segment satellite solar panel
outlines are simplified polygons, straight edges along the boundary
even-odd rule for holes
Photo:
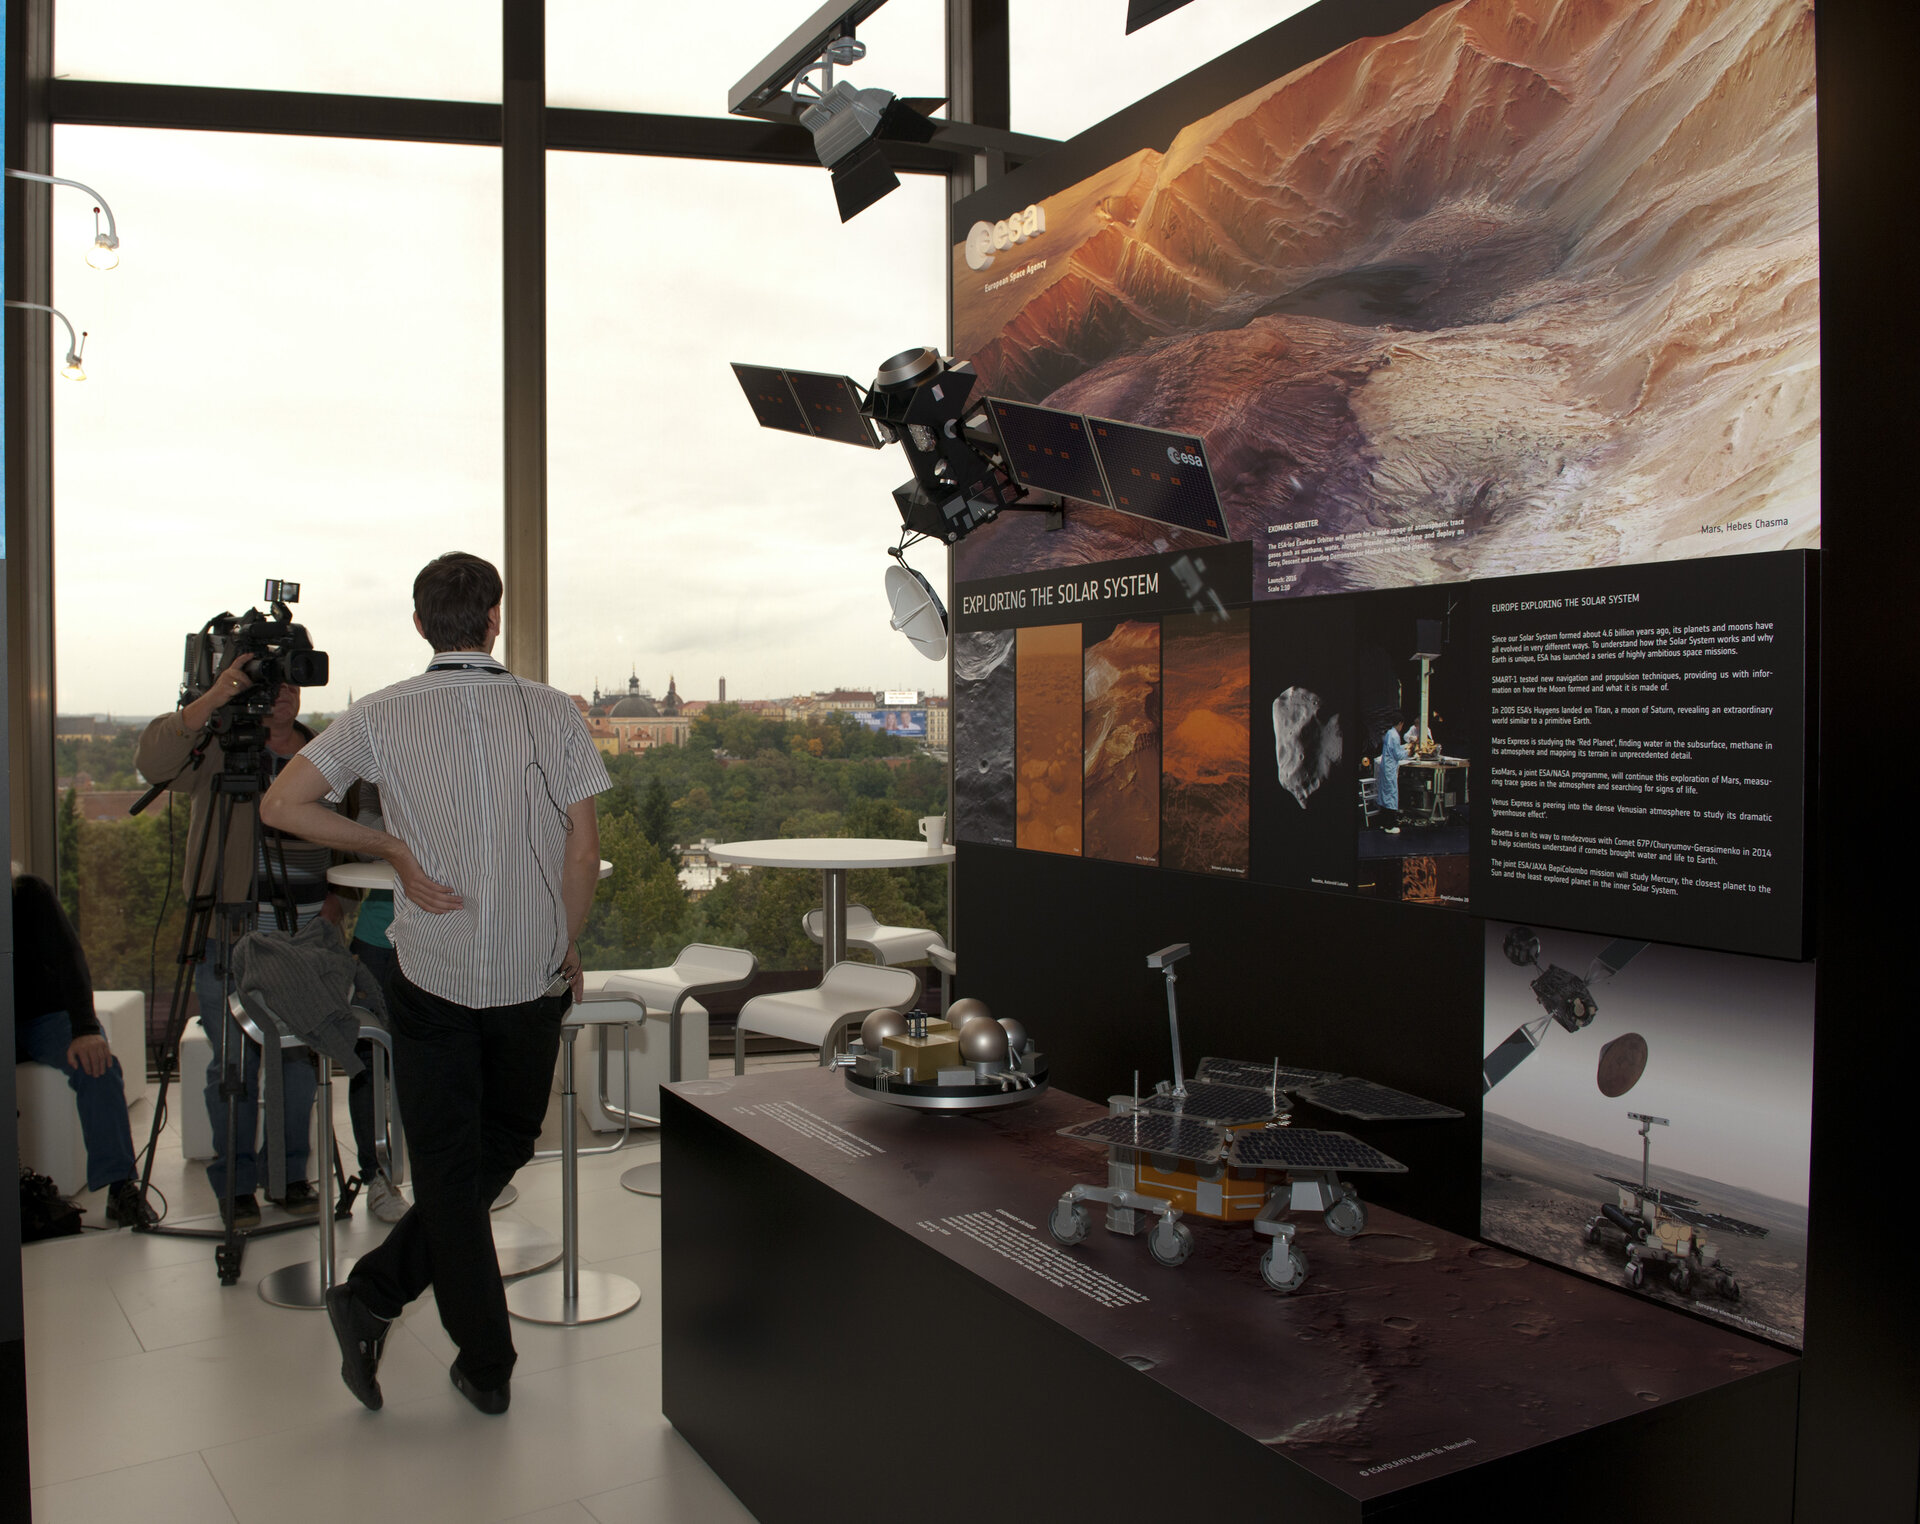
[[[1365,1079],[1346,1077],[1301,1089],[1301,1098],[1320,1108],[1363,1121],[1386,1121],[1459,1118],[1462,1112]]]
[[[1358,1173],[1406,1173],[1406,1166],[1346,1133],[1296,1128],[1271,1128],[1236,1134],[1228,1160],[1236,1166],[1255,1169],[1324,1170]]]
[[[1235,1059],[1209,1057],[1202,1059],[1196,1078],[1208,1081],[1247,1086],[1264,1089],[1275,1082],[1274,1064]],[[1277,1085],[1282,1090],[1295,1089],[1340,1078],[1336,1072],[1292,1067],[1283,1064],[1278,1067]]]
[[[1016,402],[1002,398],[990,398],[988,411],[1002,442],[1010,471],[1022,487],[1105,506],[1112,501],[1089,437],[1086,420],[1075,414]]]
[[[777,369],[733,363],[732,368],[761,426],[807,435],[812,433],[784,374]]]
[[[1222,539],[1228,538],[1224,512],[1218,500],[1206,461],[1204,441],[1199,437],[1112,421],[1089,417],[1095,448],[1115,509]]]
[[[1127,1116],[1108,1116],[1061,1130],[1059,1135],[1083,1141],[1148,1153],[1168,1154],[1206,1164],[1214,1163],[1224,1151],[1225,1138],[1219,1129],[1198,1119],[1150,1113]]]
[[[852,381],[847,376],[786,370],[785,375],[807,423],[817,437],[869,448],[881,447],[869,421],[859,410],[859,397]]]
[[[1153,1112],[1184,1115],[1225,1123],[1264,1121],[1289,1108],[1290,1100],[1284,1090],[1275,1096],[1266,1088],[1224,1084],[1197,1079],[1189,1083],[1185,1098],[1158,1093],[1142,1098],[1142,1105]]]

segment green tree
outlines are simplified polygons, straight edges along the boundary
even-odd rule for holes
[[[640,832],[649,843],[664,852],[674,844],[671,838],[672,820],[672,803],[662,778],[657,771],[648,783],[638,811]]]
[[[81,830],[83,822],[76,789],[70,787],[63,795],[57,825],[57,863],[59,899],[68,916],[78,928],[80,923],[79,878]]]

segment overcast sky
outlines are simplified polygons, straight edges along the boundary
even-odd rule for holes
[[[1594,988],[1600,1011],[1591,1026],[1576,1034],[1550,1025],[1539,1048],[1486,1096],[1485,1110],[1537,1129],[1635,1159],[1641,1150],[1637,1126],[1628,1111],[1667,1117],[1672,1125],[1654,1130],[1653,1165],[1693,1173],[1801,1205],[1807,1204],[1813,1038],[1813,963],[1795,964],[1655,944],[1638,955],[1618,975]],[[1485,1041],[1487,1052],[1524,1023],[1543,1014],[1528,985],[1536,971],[1512,965],[1500,949],[1507,925],[1487,925]],[[1649,1045],[1648,1065],[1640,1082],[1623,1097],[1608,1099],[1597,1087],[1597,1067],[1602,1045],[1628,1032],[1638,1032]],[[1542,929],[1542,965],[1556,964],[1582,977],[1607,938]]]
[[[118,271],[88,270],[92,204],[78,191],[55,196],[55,303],[89,333],[86,383],[55,382],[59,708],[149,714],[174,701],[183,634],[216,612],[246,608],[269,575],[305,584],[299,615],[333,657],[335,682],[307,705],[327,710],[417,669],[426,652],[407,620],[412,573],[449,547],[499,557],[501,489],[498,152],[445,146],[60,127],[55,172],[95,185],[111,201],[125,246]],[[841,684],[944,689],[944,672],[887,629],[882,582],[903,458],[757,430],[726,364],[735,359],[850,373],[863,382],[895,350],[945,338],[943,185],[923,176],[842,227],[824,172],[558,153],[549,158],[550,678],[564,688],[623,687],[630,670],[657,694],[674,675],[684,696],[767,697]],[[497,99],[498,27],[474,0],[345,0],[323,11],[222,0],[59,0],[57,71],[78,77]],[[673,11],[619,0],[549,0],[549,96],[555,103],[720,114],[726,89],[814,8],[807,0],[745,0]],[[1014,0],[1014,126],[1047,136],[1068,136],[1302,7],[1293,1],[1203,0],[1127,39],[1124,0]],[[895,0],[861,30],[872,51],[853,78],[908,94],[942,94],[940,0]],[[941,556],[923,547],[915,562],[939,584]]]

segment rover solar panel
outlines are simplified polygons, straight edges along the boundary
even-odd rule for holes
[[[1090,442],[1086,420],[1075,414],[996,398],[989,398],[989,415],[1005,449],[1008,468],[1021,487],[1105,506],[1111,503],[1108,487]]]
[[[1596,1176],[1624,1190],[1665,1207],[1692,1209],[1700,1207],[1697,1199],[1670,1192],[1658,1187],[1644,1186],[1641,1182],[1602,1174]]]
[[[1208,1057],[1202,1059],[1196,1077],[1201,1080],[1266,1089],[1275,1083],[1283,1091],[1331,1081],[1342,1077],[1335,1072],[1298,1068],[1280,1065],[1277,1070],[1272,1063],[1258,1063],[1244,1060]]]
[[[1357,1173],[1406,1173],[1404,1165],[1344,1132],[1282,1127],[1236,1133],[1228,1162],[1242,1168],[1299,1171],[1331,1171]]]
[[[1666,1205],[1667,1215],[1710,1233],[1720,1232],[1742,1237],[1766,1237],[1769,1230],[1762,1226],[1696,1208],[1674,1208]]]
[[[1229,535],[1206,460],[1204,442],[1199,436],[1141,427],[1113,420],[1089,418],[1095,450],[1112,497],[1110,505],[1127,513],[1223,539]]]
[[[817,437],[875,449],[882,447],[869,421],[859,410],[859,397],[853,382],[848,376],[785,370],[785,375],[807,423]]]
[[[1197,1119],[1152,1113],[1126,1116],[1106,1116],[1059,1131],[1061,1136],[1092,1143],[1210,1163],[1218,1159],[1224,1150],[1225,1138],[1218,1128]]]
[[[1301,1089],[1301,1098],[1322,1109],[1365,1121],[1388,1121],[1455,1118],[1463,1116],[1462,1112],[1365,1079],[1346,1077]]]
[[[761,426],[807,435],[812,433],[784,373],[774,368],[733,363],[732,368]]]
[[[1142,1098],[1142,1105],[1152,1112],[1184,1115],[1227,1124],[1266,1121],[1289,1108],[1290,1100],[1283,1090],[1276,1096],[1268,1089],[1195,1080],[1189,1083],[1185,1098],[1168,1093],[1157,1093]]]

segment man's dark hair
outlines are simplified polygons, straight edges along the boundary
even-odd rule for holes
[[[485,559],[468,553],[450,552],[437,557],[418,573],[413,588],[415,611],[434,651],[479,650],[485,645],[489,612],[502,601],[503,585],[497,569]]]

